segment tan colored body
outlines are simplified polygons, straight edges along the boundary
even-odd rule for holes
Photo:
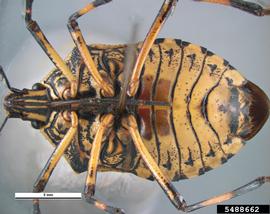
[[[175,39],[155,39],[163,25],[177,4],[177,0],[165,0],[143,42],[131,46],[123,45],[95,45],[87,46],[78,24],[77,19],[96,8],[112,0],[95,0],[71,15],[68,21],[68,28],[76,46],[66,60],[62,59],[46,38],[36,21],[32,20],[32,8],[33,0],[26,0],[25,21],[28,29],[56,67],[41,83],[34,84],[32,88],[20,90],[11,87],[0,66],[0,74],[5,80],[11,93],[5,97],[4,106],[7,112],[7,116],[0,128],[0,132],[8,118],[19,118],[30,121],[33,128],[39,129],[56,148],[55,149],[34,185],[33,192],[43,192],[51,175],[61,156],[65,156],[74,171],[79,173],[88,170],[83,197],[87,202],[108,213],[125,213],[122,209],[111,206],[97,199],[95,195],[96,171],[112,171],[129,172],[150,180],[155,179],[173,204],[179,210],[188,212],[225,201],[257,188],[270,180],[270,176],[260,177],[232,191],[189,205],[170,182],[200,175],[222,164],[239,151],[245,141],[251,139],[261,128],[268,118],[270,103],[266,94],[256,85],[242,77],[228,62],[202,47]],[[244,0],[200,0],[207,2],[231,6],[258,16],[269,15],[270,9]],[[33,212],[40,214],[39,201],[35,198],[33,202]]]
[[[162,170],[173,180],[177,180],[200,175],[209,170],[217,167],[226,162],[228,158],[237,153],[243,145],[243,141],[237,132],[232,134],[230,124],[232,111],[238,111],[233,107],[238,103],[231,103],[232,89],[239,91],[238,101],[242,101],[241,107],[246,105],[245,95],[237,88],[247,81],[223,59],[199,46],[172,39],[158,39],[152,47],[144,66],[141,78],[141,84],[135,99],[161,101],[168,102],[172,106],[147,106],[141,105],[136,107],[135,111],[139,125],[140,134],[147,148]],[[141,177],[152,179],[151,174],[136,151],[127,130],[120,128],[116,131],[112,131],[110,138],[103,145],[103,150],[100,163],[100,170],[131,172]],[[87,170],[88,160],[99,119],[99,115],[93,115],[86,119],[79,115],[79,132],[77,137],[66,152],[66,157],[75,171],[80,172]],[[123,67],[125,45],[91,45],[90,50],[97,67],[107,72],[116,81],[121,78]],[[68,64],[73,72],[81,76],[81,83],[79,89],[79,94],[89,94],[95,87],[94,97],[101,97],[100,93],[86,69],[75,49],[67,59]],[[41,130],[54,145],[65,135],[65,131],[70,125],[61,118],[61,113],[53,112],[51,116],[51,122]],[[43,82],[50,89],[50,94],[53,99],[58,99],[57,90],[61,91],[61,87],[66,79],[56,71],[52,71]],[[244,127],[243,114],[238,120],[238,127]]]

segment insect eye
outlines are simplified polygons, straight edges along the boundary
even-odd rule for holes
[[[43,90],[47,88],[42,84],[40,83],[35,83],[32,87],[33,90]]]
[[[39,129],[46,125],[44,122],[36,121],[38,120],[34,120],[32,121],[31,122],[31,126],[35,129]]]

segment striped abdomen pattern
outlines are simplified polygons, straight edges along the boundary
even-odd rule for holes
[[[128,111],[137,116],[140,133],[147,148],[162,170],[174,181],[200,175],[223,164],[243,147],[243,142],[254,136],[262,126],[267,117],[259,112],[266,112],[270,102],[266,99],[266,95],[254,84],[244,78],[226,61],[222,58],[202,47],[176,39],[157,39],[152,47],[146,59],[140,79],[140,86],[136,96],[128,99],[152,101],[162,101],[155,102],[151,105],[142,105],[134,106]],[[144,163],[134,146],[127,130],[118,125],[114,127],[110,137],[104,142],[101,157],[100,171],[113,171],[130,172],[147,179],[153,179],[149,170]],[[75,172],[82,172],[86,170],[95,131],[99,123],[99,118],[98,107],[95,112],[86,109],[78,111],[79,121],[79,129],[77,138],[64,154]],[[115,80],[115,84],[118,88],[115,99],[117,99],[122,84],[121,77],[123,70],[126,45],[93,45],[89,48],[98,69],[105,71]],[[86,98],[101,98],[99,89],[90,76],[76,48],[66,60],[75,75],[79,76],[79,99]],[[59,112],[53,112],[50,117],[50,122],[42,129],[43,134],[56,146],[71,125],[64,123]],[[51,99],[59,100],[58,92],[65,88],[66,80],[59,71],[55,70],[50,72],[43,82],[49,89]],[[121,117],[119,117],[115,124],[121,124]],[[138,43],[139,50],[142,43]],[[262,111],[257,109],[267,109]]]
[[[179,40],[164,39],[160,39],[155,42],[146,61],[141,78],[141,85],[136,97],[138,99],[168,102],[171,106],[142,106],[138,107],[137,111],[140,124],[140,132],[147,147],[159,165],[169,176],[173,180],[177,180],[200,175],[224,163],[243,146],[242,139],[236,135],[237,130],[243,122],[244,118],[241,118],[240,109],[245,104],[240,87],[246,80],[225,60],[202,47]],[[137,167],[136,173],[140,176],[144,177],[151,176],[144,166],[142,159]]]

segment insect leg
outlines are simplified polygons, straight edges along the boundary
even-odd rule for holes
[[[34,0],[26,0],[25,20],[27,28],[31,33],[41,47],[57,68],[63,73],[70,83],[70,93],[71,97],[75,97],[77,93],[77,83],[78,85],[76,78],[72,73],[70,69],[66,64],[66,63],[60,56],[49,42],[42,31],[37,23],[37,22],[32,19],[32,5]]]
[[[230,192],[225,193],[197,203],[188,206],[183,197],[179,194],[175,188],[166,176],[162,172],[159,168],[157,164],[148,151],[143,142],[140,135],[135,117],[130,115],[122,120],[122,125],[129,130],[135,146],[143,159],[145,163],[159,184],[177,209],[185,212],[189,212],[208,206],[214,205],[244,194],[248,192],[258,188],[265,183],[270,183],[270,176],[259,177],[251,182],[236,189]]]
[[[83,36],[80,29],[77,21],[76,20],[83,15],[89,12],[97,7],[110,2],[112,0],[96,0],[91,3],[87,4],[85,7],[71,15],[68,22],[68,28],[73,39],[83,59],[86,66],[96,82],[99,86],[104,96],[110,97],[114,96],[114,90],[111,79],[110,78],[105,72],[102,72],[103,75],[98,71],[96,66],[89,51]]]
[[[184,207],[186,206],[186,203],[184,199],[177,191],[173,185],[169,180],[166,175],[162,172],[157,164],[149,152],[144,144],[140,135],[135,117],[133,115],[129,115],[129,116],[123,119],[122,122],[122,126],[128,129],[136,148],[140,154],[148,168],[168,197],[176,208],[184,211]]]
[[[108,114],[103,117],[96,133],[94,140],[92,144],[91,152],[88,164],[88,171],[86,179],[85,192],[86,195],[91,197],[95,192],[96,175],[97,171],[98,164],[100,156],[101,146],[105,132],[109,132],[111,127],[113,123],[113,116],[112,114]]]
[[[264,8],[260,5],[252,2],[241,0],[193,0],[195,1],[213,3],[220,4],[229,6],[237,8],[241,10],[252,14],[258,16],[270,15],[270,8]]]
[[[78,123],[78,118],[76,113],[75,112],[71,112],[71,124],[72,124],[70,128],[64,137],[55,149],[51,155],[45,166],[42,171],[34,185],[33,192],[40,192],[44,191],[46,185],[54,169],[61,157],[72,141],[77,131]],[[33,213],[40,213],[39,206],[39,200],[34,198],[33,203]]]
[[[190,212],[204,207],[213,205],[218,204],[231,199],[235,197],[237,197],[251,191],[256,189],[263,185],[265,182],[270,183],[270,176],[262,176],[264,177],[259,177],[252,181],[230,192],[225,193],[197,203],[187,206],[186,206],[185,210],[186,212]]]
[[[112,114],[108,114],[103,117],[99,126],[93,142],[92,145],[91,152],[88,165],[88,169],[84,193],[85,199],[88,203],[92,204],[96,207],[104,211],[111,213],[125,213],[121,209],[112,207],[107,205],[104,203],[94,198],[93,197],[95,193],[96,176],[99,159],[100,158],[101,144],[103,140],[106,131],[108,134],[113,124],[113,116]]]
[[[165,0],[148,33],[144,41],[140,50],[133,69],[131,79],[129,84],[129,88],[128,92],[129,96],[134,96],[136,93],[138,89],[139,85],[139,80],[144,63],[153,44],[158,34],[166,20],[169,16],[176,5],[177,1],[178,0]]]

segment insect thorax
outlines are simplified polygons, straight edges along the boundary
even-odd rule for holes
[[[65,156],[73,169],[77,172],[81,172],[86,171],[93,140],[102,115],[116,110],[118,102],[109,102],[108,101],[94,105],[90,105],[86,103],[77,111],[79,119],[78,135],[66,152]],[[127,131],[120,127],[120,117],[116,117],[115,126],[105,142],[103,144],[101,155],[101,161],[100,166],[101,170],[111,170],[130,171],[134,168],[136,152]],[[115,90],[115,99],[119,96],[121,81],[120,75],[123,70],[123,64],[125,45],[111,46],[96,45],[89,48],[94,61],[99,71],[107,72],[114,82]],[[102,95],[98,87],[88,71],[81,58],[77,49],[78,48],[74,48],[70,55],[67,57],[66,62],[73,72],[79,79],[77,100],[90,99],[97,99],[101,100],[105,99]],[[71,125],[69,122],[64,120],[61,111],[53,111],[50,116],[49,122],[42,130],[42,132],[52,144],[57,145],[64,136]],[[52,70],[42,82],[49,88],[49,94],[52,100],[61,100],[62,91],[69,87],[67,79],[63,76],[61,72],[57,70]]]

